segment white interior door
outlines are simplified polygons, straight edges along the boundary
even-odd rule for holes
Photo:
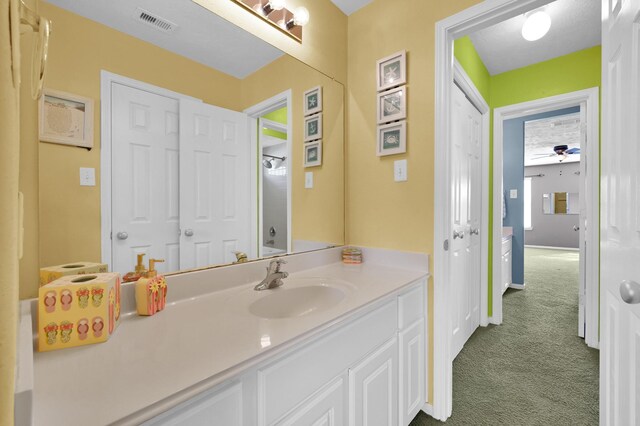
[[[159,271],[174,271],[180,269],[179,258],[179,194],[178,181],[179,131],[178,100],[113,83],[111,87],[112,93],[112,230],[111,243],[113,264],[111,270],[122,273],[132,271],[136,260],[136,254],[145,253],[148,258],[163,258],[167,263],[157,265]]]
[[[451,167],[452,173],[452,230],[453,234],[450,240],[450,264],[452,293],[454,302],[452,316],[453,327],[452,346],[452,358],[456,357],[468,339],[480,324],[480,301],[481,259],[480,242],[481,194],[481,162],[482,118],[480,113],[455,84],[453,88],[452,141]]]
[[[180,189],[181,244],[180,257],[182,270],[235,261],[234,251],[250,252],[250,146],[248,138],[248,118],[245,114],[189,100],[180,100]]]
[[[640,150],[639,146],[640,50],[640,0],[603,0],[602,53],[603,100],[601,170],[601,289],[600,305],[601,329],[600,380],[600,425],[640,425],[640,283]]]

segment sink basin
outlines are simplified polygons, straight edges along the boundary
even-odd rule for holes
[[[310,285],[298,287],[288,288],[286,281],[284,286],[273,290],[263,290],[271,293],[263,297],[252,303],[249,307],[249,311],[254,315],[262,318],[271,319],[291,318],[304,316],[331,308],[337,305],[343,301],[347,295],[347,291],[343,288],[327,285]]]

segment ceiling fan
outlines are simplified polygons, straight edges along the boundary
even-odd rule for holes
[[[561,162],[566,159],[570,155],[576,154],[580,154],[580,147],[569,148],[568,145],[557,145],[553,147],[554,153],[548,154],[534,154],[532,160],[539,160],[546,157],[561,157],[557,159]]]

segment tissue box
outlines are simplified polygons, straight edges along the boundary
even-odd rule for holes
[[[119,323],[120,311],[120,275],[116,273],[97,273],[62,277],[53,282],[40,287],[38,305],[38,351],[47,351],[102,342],[107,341]]]
[[[108,272],[108,267],[106,264],[89,262],[77,262],[68,264],[41,268],[40,271],[40,286],[45,285],[61,277],[70,275],[104,273]]]

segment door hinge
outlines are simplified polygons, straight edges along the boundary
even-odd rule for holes
[[[449,247],[449,240],[447,239],[445,239],[443,245],[443,249],[446,251],[448,251]]]

